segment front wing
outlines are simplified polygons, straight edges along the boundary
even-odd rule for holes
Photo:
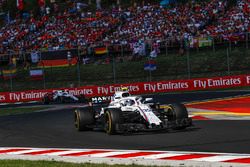
[[[116,124],[116,128],[117,132],[121,133],[132,132],[140,132],[153,131],[170,130],[170,129],[179,130],[184,129],[188,127],[193,126],[192,119],[190,118],[184,118],[186,119],[171,121],[166,121],[162,124],[153,126],[155,125],[146,126],[145,124],[139,123],[130,123]]]

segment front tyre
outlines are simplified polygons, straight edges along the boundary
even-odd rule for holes
[[[90,129],[90,128],[94,123],[95,122],[94,117],[94,113],[91,109],[90,107],[85,107],[87,108],[80,109],[76,109],[74,113],[74,117],[75,121],[74,120],[75,126],[75,128],[79,131],[85,131]]]
[[[173,129],[184,129],[192,124],[192,122],[191,118],[188,117],[188,112],[185,106],[186,105],[180,104],[170,104],[167,113],[168,111],[168,120],[172,122],[175,122],[175,127],[174,125]]]
[[[105,125],[104,129],[107,134],[111,135],[116,134],[118,130],[117,126],[119,126],[119,124],[123,123],[122,112],[120,109],[108,109],[105,114]]]

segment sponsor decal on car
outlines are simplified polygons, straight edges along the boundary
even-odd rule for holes
[[[101,96],[99,97],[93,97],[91,98],[91,102],[95,104],[102,103],[109,103],[111,100],[112,96]]]

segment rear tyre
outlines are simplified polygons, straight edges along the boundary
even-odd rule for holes
[[[49,102],[50,102],[48,97],[46,95],[42,100],[43,104],[49,104]]]
[[[87,108],[80,109],[76,109],[74,113],[75,124],[75,128],[79,131],[83,131],[90,130],[90,128],[94,123],[95,122],[94,117],[94,113],[90,107],[85,107]]]
[[[82,103],[86,103],[87,101],[84,95],[80,95],[79,98],[79,102]]]
[[[63,96],[60,96],[56,98],[55,101],[56,102],[59,104],[65,103],[65,100]]]
[[[59,98],[59,102],[61,103],[65,103],[66,102],[66,98],[62,96],[60,97]]]
[[[118,125],[123,123],[122,111],[119,109],[108,109],[105,114],[105,129],[104,129],[107,134],[112,135],[117,133],[118,131],[117,125],[118,127]]]

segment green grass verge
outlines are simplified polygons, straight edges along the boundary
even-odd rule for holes
[[[83,164],[69,163],[64,162],[48,161],[36,161],[18,160],[0,160],[0,167],[111,167],[109,166],[116,167],[144,167],[146,166],[136,165],[116,165],[98,164],[93,164],[87,163]]]
[[[0,116],[13,115],[28,113],[30,113],[41,110],[51,108],[49,107],[19,107],[15,108],[11,107],[12,108],[1,108],[0,111]]]

